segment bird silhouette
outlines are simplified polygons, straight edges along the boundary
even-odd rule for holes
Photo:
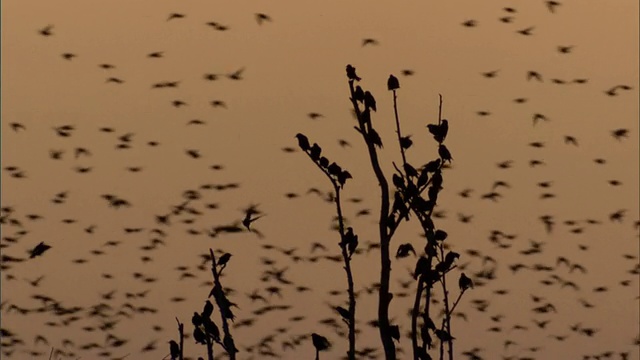
[[[478,23],[476,20],[470,19],[471,20],[467,20],[462,23],[462,26],[467,27],[475,27],[479,24]]]
[[[185,17],[185,15],[181,13],[171,13],[167,18],[166,22],[174,19],[180,19]]]
[[[43,28],[39,29],[38,32],[39,34],[46,37],[50,36],[54,35],[53,34],[52,30],[54,26],[52,25],[48,25]]]
[[[35,258],[35,257],[43,255],[44,253],[45,252],[51,248],[51,246],[42,242],[41,242],[35,246],[31,251],[30,249],[29,255],[31,259]]]
[[[517,31],[517,33],[525,36],[529,36],[532,35],[534,28],[535,27],[526,27],[528,28],[521,29]]]
[[[363,48],[365,46],[372,45],[370,46],[379,45],[379,41],[373,38],[366,38],[362,40],[362,44]]]
[[[552,0],[546,0],[545,3],[547,8],[551,13],[555,13],[557,6],[558,8],[561,4],[560,2]]]
[[[262,13],[256,13],[255,16],[258,25],[262,25],[265,22],[271,22],[272,20],[270,16],[266,14]]]

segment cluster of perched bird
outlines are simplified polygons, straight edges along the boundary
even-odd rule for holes
[[[175,317],[193,323],[195,331],[185,331],[185,358],[205,357],[202,344],[210,333],[223,342],[215,323],[221,309],[227,313],[240,359],[286,358],[343,357],[346,347],[345,284],[339,248],[346,247],[356,270],[358,359],[384,358],[377,336],[375,306],[378,290],[375,193],[359,185],[369,170],[365,150],[358,146],[348,112],[336,126],[326,114],[308,110],[307,117],[333,133],[338,147],[313,142],[287,124],[286,141],[266,150],[243,144],[201,117],[186,121],[187,128],[161,123],[147,129],[44,119],[28,120],[3,115],[3,195],[0,219],[2,230],[0,265],[2,272],[1,358],[74,358],[143,359],[176,358],[179,350]],[[447,228],[451,251],[443,263],[460,273],[451,292],[465,294],[454,315],[455,352],[466,359],[545,359],[566,351],[586,359],[639,359],[640,333],[619,332],[620,323],[632,332],[638,305],[638,201],[618,194],[638,194],[637,162],[621,173],[615,157],[638,159],[637,118],[619,119],[604,132],[563,135],[560,145],[585,152],[570,159],[551,153],[524,158],[507,148],[485,171],[491,179],[487,189],[475,174],[462,176],[465,186],[455,187],[450,180],[466,170],[457,161],[466,155],[463,145],[454,146],[455,160],[445,145],[435,146],[429,137],[471,137],[457,118],[424,128],[424,133],[400,138],[403,150],[419,138],[434,146],[431,155],[445,160],[443,197],[432,214],[437,226]],[[410,358],[408,322],[415,283],[411,262],[424,246],[421,234],[407,234],[394,244],[393,288],[399,358]],[[603,101],[637,101],[636,85],[609,83],[598,88],[587,78],[564,79],[546,75],[543,70],[528,70],[520,75],[523,83],[577,84],[602,94]],[[381,132],[383,96],[359,90],[357,98],[371,111],[368,136],[374,136],[381,151],[393,153],[395,136]],[[233,155],[240,146],[252,152],[285,151],[246,179],[227,180],[242,166]],[[307,157],[344,187],[348,237],[339,242],[332,205],[336,194]],[[587,219],[576,207],[561,201],[576,194],[561,184],[568,181],[598,196]],[[190,108],[183,80],[160,80],[143,85],[182,93],[167,104],[180,112]],[[228,307],[214,310],[211,300],[221,291],[212,285],[210,247],[216,251]],[[543,110],[527,111],[526,131],[556,127],[555,117]],[[225,79],[235,83],[245,79],[245,66],[234,70],[193,75],[206,83]],[[193,127],[201,134],[222,134],[226,154],[214,156],[208,141],[193,143]],[[65,36],[64,23],[35,28],[32,41],[46,41]],[[113,74],[127,64],[95,63],[109,74],[104,82],[124,87],[138,81]],[[388,90],[411,91],[407,80],[418,72],[405,68],[389,79]],[[45,54],[65,63],[79,63],[93,56],[64,49]],[[499,24],[517,24],[522,9],[507,7],[497,9]],[[538,2],[548,16],[561,16],[571,6],[551,0]],[[157,21],[167,26],[193,19],[188,12],[172,12]],[[482,81],[500,80],[503,70],[472,70]],[[142,61],[165,61],[173,52],[166,50],[141,54]],[[555,45],[554,51],[563,56],[576,56],[581,45]],[[595,138],[616,148],[590,152],[585,138]],[[233,25],[210,21],[201,25],[223,33],[238,30]],[[513,31],[520,36],[536,37],[542,26],[526,25]],[[469,118],[503,119],[489,109],[466,113]],[[465,19],[462,31],[481,31],[485,20]],[[535,138],[525,145],[534,152],[556,145]],[[279,26],[268,14],[255,13],[255,20],[259,26]],[[362,51],[386,48],[378,39],[365,37]],[[518,106],[532,102],[537,95],[527,92],[511,100]],[[206,106],[234,111],[227,101],[213,98]],[[358,74],[352,68],[347,77],[369,83],[372,74]],[[267,179],[279,177],[277,183],[288,184],[296,177],[297,187],[273,194],[284,187]],[[295,163],[296,175],[278,169],[284,163]],[[431,302],[442,305],[443,297],[435,291]],[[529,199],[519,195],[533,190],[538,198]],[[526,180],[511,174],[529,170]],[[211,161],[225,157],[233,166]],[[225,358],[221,347],[216,347],[216,358]],[[572,170],[575,162],[588,169]],[[335,74],[344,77],[343,63]],[[248,188],[254,179],[259,190]]]

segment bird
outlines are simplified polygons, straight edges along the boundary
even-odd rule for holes
[[[539,121],[549,121],[549,119],[544,115],[539,113],[535,113],[534,115],[533,113],[533,123],[534,127]]]
[[[272,20],[270,16],[266,14],[262,13],[256,13],[255,16],[258,25],[262,25],[265,22],[271,22]]]
[[[379,45],[379,41],[373,38],[366,38],[362,40],[362,46],[375,45]]]
[[[499,70],[491,70],[493,71],[489,71],[481,73],[484,77],[489,78],[493,78],[497,77]]]
[[[124,82],[125,81],[121,79],[116,77],[108,77],[105,82],[108,83],[123,84]]]
[[[504,23],[512,23],[514,19],[514,17],[512,16],[502,16],[504,17],[500,17],[499,20]]]
[[[185,17],[185,15],[181,13],[170,13],[166,21],[169,21],[173,19],[180,19]]]
[[[528,28],[521,29],[517,31],[517,33],[525,36],[529,36],[533,34],[532,33],[534,29],[534,27],[526,27]]]
[[[69,61],[76,57],[77,57],[77,55],[73,53],[64,53],[61,55],[65,60],[69,60]]]
[[[202,156],[199,151],[200,150],[194,149],[189,149],[185,150],[186,154],[192,158],[197,159],[201,157]]]
[[[212,21],[213,22],[207,22],[206,25],[207,25],[218,31],[224,31],[229,30],[229,27]]]
[[[48,37],[48,36],[52,36],[53,34],[52,30],[54,26],[52,25],[48,25],[43,28],[38,30],[38,33],[43,36]]]
[[[469,278],[463,273],[460,274],[460,279],[458,279],[458,285],[460,288],[460,290],[464,291],[468,289],[469,288],[473,288],[473,281]]]
[[[462,26],[467,27],[474,27],[478,25],[478,22],[476,20],[470,19],[471,20],[467,20],[462,23]]]
[[[245,70],[245,68],[243,67],[233,72],[226,75],[229,79],[234,80],[243,80],[242,75]]]
[[[23,124],[17,122],[13,122],[9,124],[12,130],[16,132],[18,132],[21,130],[26,130],[26,126]]]
[[[624,128],[621,128],[613,130],[611,132],[612,137],[617,140],[620,141],[624,138],[628,138],[629,130]]]
[[[224,253],[219,259],[218,262],[218,266],[222,267],[222,268],[226,267],[226,265],[230,259],[232,255],[233,254],[228,253]]]
[[[47,244],[45,244],[43,240],[30,251],[30,258],[34,258],[38,256],[40,256],[45,252],[51,248],[51,246]]]
[[[565,135],[564,138],[564,143],[566,144],[570,144],[576,146],[578,146],[578,142],[576,138],[573,136],[569,135]]]
[[[572,46],[558,46],[557,49],[559,53],[563,54],[567,54],[571,53],[571,52],[574,47],[574,46],[570,45]]]
[[[399,81],[394,75],[390,75],[387,82],[387,86],[390,91],[400,88]]]
[[[359,81],[362,79],[358,76],[357,76],[355,67],[351,66],[353,65],[348,64],[347,66],[346,64],[346,71],[348,79],[351,80]],[[364,99],[364,92],[362,92],[362,96]],[[360,88],[359,86],[355,89],[359,89]]]
[[[153,52],[148,54],[147,57],[152,58],[162,58],[164,56],[164,52],[162,51],[156,51],[158,52]]]
[[[328,349],[332,346],[331,345],[327,338],[316,333],[311,334],[313,346],[315,347],[317,353]],[[317,355],[316,358],[318,358]]]
[[[179,345],[176,341],[172,340],[170,341],[169,342],[170,348],[170,352],[171,360],[178,360],[180,357],[181,350]]]
[[[540,81],[541,82],[543,81],[542,76],[539,72],[531,70],[530,69],[527,73],[527,81],[534,80]]]
[[[555,13],[557,7],[561,5],[561,3],[557,1],[551,0],[547,0],[546,2],[545,0],[545,4],[550,13]]]
[[[252,205],[247,209],[245,211],[245,216],[243,220],[242,219],[242,224],[247,230],[252,231],[251,226],[251,224],[260,218],[264,216],[264,214],[260,214],[260,213],[256,206]],[[259,214],[261,215],[255,217],[251,217],[255,214]]]
[[[227,105],[225,101],[221,100],[212,100],[211,102],[210,100],[210,105],[215,108],[219,108],[218,107],[227,109]]]

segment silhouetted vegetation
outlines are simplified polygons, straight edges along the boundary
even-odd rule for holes
[[[378,317],[377,324],[386,359],[397,359],[395,341],[400,341],[400,325],[391,322],[388,315],[393,296],[389,289],[391,270],[391,242],[396,231],[402,223],[414,219],[420,223],[425,239],[424,252],[418,256],[410,242],[397,246],[396,261],[411,256],[417,257],[413,276],[416,283],[415,301],[411,314],[411,338],[414,359],[431,359],[430,350],[435,349],[432,336],[436,337],[440,344],[437,348],[442,359],[446,347],[449,359],[453,359],[453,339],[450,318],[465,291],[474,286],[472,280],[460,273],[459,292],[456,300],[451,304],[447,282],[448,274],[457,266],[453,263],[460,257],[458,253],[446,250],[447,233],[435,225],[432,215],[438,201],[438,195],[443,188],[443,170],[453,159],[451,153],[444,143],[448,133],[448,121],[442,118],[442,97],[440,103],[437,123],[426,125],[428,131],[437,144],[437,157],[430,161],[407,159],[413,142],[410,136],[403,136],[398,115],[397,93],[400,88],[399,80],[393,75],[388,78],[387,88],[392,93],[398,148],[401,158],[401,164],[392,163],[395,171],[391,176],[391,185],[378,157],[383,147],[382,138],[373,125],[372,115],[377,111],[376,100],[372,93],[359,85],[362,80],[356,73],[355,67],[347,64],[346,69],[349,85],[350,99],[357,122],[355,129],[361,136],[366,145],[372,169],[380,188],[380,202],[378,224],[378,238],[380,249],[380,284],[378,292]],[[348,359],[356,359],[358,354],[356,343],[356,304],[353,275],[351,271],[351,260],[358,246],[358,237],[352,227],[346,228],[342,211],[341,194],[347,183],[353,176],[323,154],[321,146],[310,141],[306,135],[299,133],[296,136],[299,146],[328,179],[333,186],[340,240],[339,244],[347,278],[348,308],[336,307],[336,311],[348,326]],[[442,320],[438,327],[433,319],[437,313],[430,302],[436,285],[441,287],[443,296]],[[326,339],[314,333],[314,343],[317,359],[319,351],[329,348]],[[413,165],[422,161],[420,166]]]

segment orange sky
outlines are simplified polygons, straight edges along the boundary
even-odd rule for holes
[[[287,153],[281,148],[298,146],[294,137],[299,131],[322,146],[325,154],[353,174],[342,195],[363,200],[344,204],[346,216],[364,244],[375,239],[377,191],[363,144],[350,114],[345,64],[352,63],[379,105],[373,121],[385,144],[382,158],[389,173],[400,158],[395,139],[391,93],[385,89],[389,73],[400,77],[399,103],[403,134],[414,135],[408,159],[418,165],[435,158],[437,146],[423,126],[437,120],[438,94],[442,94],[450,131],[446,143],[454,157],[452,169],[447,170],[438,208],[445,215],[435,225],[446,230],[467,275],[494,266],[497,278],[465,294],[458,308],[469,320],[454,319],[453,330],[459,353],[478,347],[482,357],[580,358],[607,352],[630,352],[629,359],[640,359],[635,339],[639,338],[638,283],[639,156],[638,87],[638,1],[565,1],[551,13],[542,1],[352,2],[296,2],[126,1],[92,2],[74,0],[2,2],[2,206],[15,209],[2,225],[2,255],[21,257],[42,240],[53,247],[41,257],[13,265],[2,274],[2,326],[25,343],[2,348],[14,359],[47,358],[52,346],[90,360],[103,351],[130,359],[158,359],[168,354],[167,340],[177,338],[175,316],[187,323],[209,293],[210,272],[198,270],[199,256],[211,247],[233,253],[223,284],[237,291],[229,296],[237,305],[238,324],[262,305],[245,296],[257,289],[263,296],[274,281],[261,282],[267,257],[293,282],[314,289],[302,294],[284,285],[282,299],[272,296],[270,304],[291,305],[290,309],[257,317],[253,325],[233,329],[241,359],[262,358],[249,348],[274,333],[273,351],[282,359],[312,358],[313,348],[308,338],[294,349],[283,350],[282,343],[313,331],[327,336],[334,346],[323,358],[337,358],[347,351],[346,339],[317,320],[331,317],[347,330],[331,307],[346,302],[346,295],[330,295],[328,291],[347,288],[341,265],[326,260],[293,262],[290,256],[263,247],[269,243],[308,260],[312,242],[325,243],[331,256],[339,253],[337,234],[328,231],[335,208],[307,190],[314,187],[329,192],[330,184],[302,152]],[[406,281],[415,259],[394,261],[392,314],[406,334],[411,296],[402,299],[399,281]],[[87,330],[100,324],[85,313],[100,301],[131,314],[126,304],[158,308],[157,314],[117,315],[113,331]],[[203,230],[241,220],[248,205],[257,203],[266,216],[253,224],[265,237],[246,232],[209,239]],[[39,308],[33,294],[47,294],[67,307],[82,306],[81,319],[64,327],[62,317],[46,312],[22,315],[9,307]],[[358,299],[359,346],[379,346],[377,331],[366,324],[376,316],[377,296],[362,296]],[[153,216],[168,213],[187,189],[199,190],[203,197],[192,204],[202,215],[180,214],[167,227],[156,224]],[[354,256],[356,290],[377,281],[379,252]],[[404,223],[391,248],[408,241],[422,249],[418,225]],[[508,249],[499,249],[488,240],[492,230],[516,235]],[[110,209],[102,194],[115,194],[133,203],[130,209]],[[512,274],[510,264],[545,264],[555,269],[547,273],[525,269]],[[555,265],[559,256],[586,267],[586,275]],[[152,242],[154,227],[164,230],[163,244],[148,252],[139,249]],[[539,283],[552,277],[577,283],[579,291]],[[535,314],[530,310],[549,301],[559,310],[554,316]],[[502,196],[496,203],[483,198],[498,180],[511,186],[496,189]],[[532,241],[544,243],[542,254],[522,256]],[[557,227],[548,235],[539,216],[553,215]],[[472,248],[497,260],[495,266],[465,253]],[[203,184],[240,184],[236,190],[199,189]],[[122,348],[108,347],[107,334],[129,340]],[[132,132],[130,149],[116,149],[119,137]],[[205,354],[187,338],[186,353],[194,358]],[[56,136],[54,126],[73,125],[70,137]],[[581,328],[599,329],[593,338],[569,329],[579,323]],[[179,265],[187,266],[196,277],[180,280]],[[475,310],[472,299],[491,302],[486,312]],[[615,129],[628,129],[628,137],[616,141],[611,134]],[[132,276],[136,272],[159,279],[145,284]],[[267,13],[273,21],[257,24],[254,13]],[[59,192],[69,192],[64,205],[51,202]],[[177,88],[151,88],[165,81],[179,81]],[[623,222],[611,222],[609,215],[625,209]],[[409,356],[411,340],[402,337],[399,347]],[[609,96],[604,93],[617,85],[632,87]],[[543,81],[527,80],[527,71],[540,72]],[[90,149],[91,156],[73,156],[76,148]],[[155,340],[157,350],[141,353],[141,348]],[[145,298],[127,298],[126,294],[147,291]],[[79,349],[94,341],[105,349]],[[50,37],[38,34],[46,25],[52,25]],[[513,167],[501,170],[496,164],[511,160]],[[366,38],[377,39],[378,45],[361,46]],[[59,161],[50,158],[51,151],[64,151]],[[578,146],[564,143],[566,135],[576,138]],[[198,150],[202,157],[193,160],[186,151]],[[459,215],[473,215],[470,223],[459,222]],[[207,21],[229,27],[216,32]],[[33,340],[38,334],[48,338],[48,345]],[[213,100],[222,100],[227,108],[210,106]],[[306,115],[313,111],[324,115],[314,121]],[[536,113],[549,119],[532,125]],[[533,26],[531,37],[516,32]],[[458,195],[464,189],[473,189],[468,199]],[[348,140],[352,147],[339,147],[338,139]],[[205,81],[204,74],[217,74],[216,81]],[[242,69],[240,81],[227,76]],[[13,131],[11,123],[23,124],[26,129]],[[559,53],[558,46],[571,46],[569,53]],[[29,213],[43,216],[39,221],[28,220]],[[533,322],[550,320],[543,330]],[[103,126],[116,129],[112,134],[99,131]],[[148,58],[151,52],[162,52],[162,58]],[[355,216],[367,207],[373,215]],[[100,296],[116,289],[110,301]],[[43,275],[38,288],[29,282]],[[307,317],[300,322],[289,320],[299,314]],[[113,64],[114,69],[103,70],[98,64]],[[405,68],[416,72],[411,76],[400,75]],[[178,108],[171,104],[177,99],[187,104]],[[534,158],[546,165],[529,167]],[[167,21],[172,12],[186,15]],[[536,305],[531,294],[545,298]],[[197,118],[204,125],[186,125]],[[122,80],[121,84],[106,81],[112,77]],[[78,55],[66,61],[64,52]],[[475,27],[461,25],[473,19]],[[285,193],[301,195],[290,200]]]

